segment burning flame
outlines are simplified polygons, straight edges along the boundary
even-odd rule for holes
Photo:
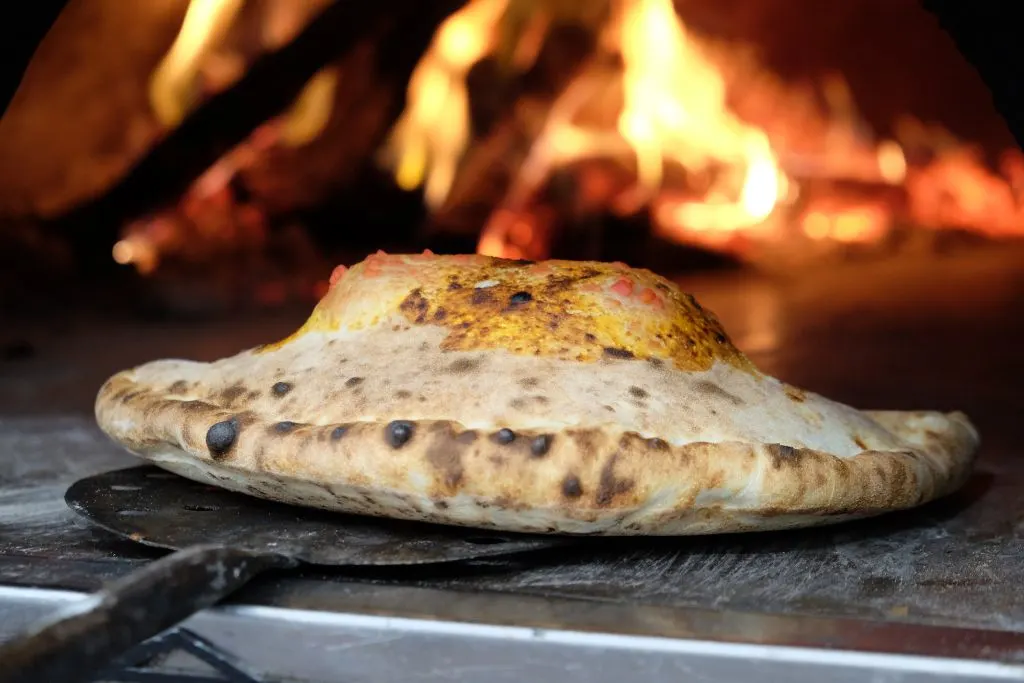
[[[180,31],[168,52],[156,69],[151,79],[149,92],[151,105],[159,121],[167,128],[177,126],[194,103],[198,95],[195,83],[202,59],[212,47],[224,37],[245,0],[191,0]]]
[[[434,212],[448,207],[456,180],[472,179],[480,164],[465,163],[472,139],[467,78],[475,64],[489,57],[510,72],[524,72],[536,63],[555,24],[568,19],[586,26],[599,19],[594,50],[550,101],[532,92],[512,109],[510,137],[529,140],[528,149],[516,150],[511,182],[485,223],[476,249],[483,254],[513,258],[543,258],[558,222],[597,212],[628,214],[646,209],[655,234],[680,243],[692,243],[749,257],[752,245],[816,243],[825,246],[879,244],[904,224],[932,229],[963,228],[998,236],[1024,236],[1024,154],[1005,154],[998,172],[989,169],[975,151],[939,128],[903,120],[894,140],[878,140],[862,122],[851,91],[841,75],[830,75],[812,91],[785,82],[747,57],[741,47],[717,45],[687,29],[671,0],[595,0],[583,14],[554,0],[470,0],[440,26],[408,83],[407,104],[380,153],[400,188],[423,188],[425,204]],[[314,141],[330,117],[341,75],[329,66],[313,77],[286,113],[268,123],[199,178],[180,203],[187,229],[157,218],[134,224],[114,247],[113,258],[148,274],[157,268],[161,254],[183,253],[197,243],[265,242],[265,216],[251,206],[236,206],[231,179],[273,146],[298,146]],[[223,45],[246,0],[191,0],[179,35],[152,77],[150,93],[154,113],[165,126],[176,126],[203,93],[225,86],[242,71],[247,55],[233,54]],[[275,49],[292,38],[321,0],[263,0],[262,49]],[[569,177],[565,206],[553,206],[547,190]]]
[[[261,240],[264,220],[253,207],[231,207],[229,185],[234,177],[254,162],[259,154],[274,146],[296,147],[310,143],[318,137],[330,120],[340,76],[336,67],[326,67],[313,76],[287,110],[280,116],[257,129],[247,140],[220,159],[194,182],[176,209],[195,224],[219,225],[217,229],[199,229],[208,242]],[[197,102],[203,92],[225,87],[241,73],[232,67],[242,58],[238,54],[219,55],[230,67],[216,67],[215,54],[238,18],[246,0],[191,0],[177,38],[150,78],[150,102],[157,119],[167,128],[176,126]],[[196,241],[177,225],[183,221],[169,216],[156,216],[138,221],[126,227],[127,235],[113,246],[112,257],[117,263],[134,266],[139,273],[149,274],[156,270],[163,255],[184,251],[188,244]],[[259,42],[264,50],[276,49],[290,41],[324,0],[308,0],[302,3],[283,0],[264,4]],[[204,76],[215,80],[201,88]]]
[[[438,29],[427,52],[412,74],[408,89],[409,104],[395,125],[391,134],[386,155],[393,159],[396,181],[403,189],[411,190],[425,184],[425,200],[430,207],[436,208],[444,201],[454,180],[458,163],[469,141],[469,104],[465,78],[471,66],[494,48],[496,28],[509,0],[475,0],[448,18]]]
[[[237,18],[246,0],[190,0],[180,31],[173,44],[151,77],[149,92],[151,106],[157,118],[164,127],[171,128],[177,125],[197,102],[204,90],[198,85],[204,64],[221,44]],[[283,118],[282,141],[292,146],[308,143],[322,131],[331,113],[338,76],[334,68],[325,68],[316,74],[307,84]],[[317,7],[318,1],[301,6],[288,3],[272,3],[261,33],[263,49],[275,49],[288,42],[300,31],[310,9]],[[225,87],[239,75],[237,69],[225,69],[231,75],[215,85],[219,88]]]
[[[989,234],[1024,234],[1024,163],[1018,156],[1003,162],[1003,176],[991,172],[944,131],[918,131],[918,140],[945,141],[934,161],[910,165],[904,146],[892,140],[875,142],[858,114],[852,93],[840,74],[825,77],[820,92],[826,111],[807,107],[803,91],[785,85],[768,72],[689,33],[670,0],[611,0],[611,20],[600,30],[600,50],[551,103],[543,125],[502,200],[486,222],[478,243],[479,253],[515,258],[544,256],[544,242],[554,217],[533,205],[554,171],[572,166],[580,194],[604,191],[603,208],[619,214],[648,206],[654,232],[673,240],[728,250],[744,249],[750,238],[778,242],[792,237],[845,244],[880,242],[901,221],[930,228],[979,226]],[[391,137],[388,157],[398,184],[407,189],[425,186],[426,203],[435,211],[446,201],[470,137],[465,75],[476,60],[494,53],[506,0],[473,0],[443,26],[418,66],[408,92],[409,103]],[[615,182],[593,183],[580,162],[597,158],[635,165],[632,187],[624,192],[612,188]],[[827,184],[839,181],[879,188],[876,198],[836,197]],[[609,101],[619,109],[611,116],[593,114],[594,106],[607,108]],[[532,34],[519,39],[536,47],[542,40]],[[688,179],[681,185],[672,168],[684,170]],[[743,116],[731,108],[738,92]],[[893,200],[901,190],[907,199]]]
[[[719,71],[705,58],[676,15],[670,0],[619,0],[613,24],[609,28],[610,51],[621,58],[622,105],[614,131],[575,124],[573,118],[598,88],[587,75],[579,78],[553,103],[544,132],[539,136],[510,193],[510,204],[541,184],[555,166],[586,158],[632,154],[636,162],[636,184],[633,201],[654,198],[663,186],[665,163],[674,163],[694,173],[724,166],[718,182],[710,188],[704,201],[678,201],[658,212],[654,219],[695,231],[732,231],[761,224],[772,212],[788,186],[765,132],[733,116],[726,105],[726,87]],[[435,209],[445,201],[469,137],[468,100],[463,77],[470,66],[495,46],[494,36],[506,0],[477,0],[452,17],[441,29],[418,67],[409,88],[409,104],[391,136],[393,167],[397,183],[407,190],[425,184],[426,202]],[[520,254],[508,241],[533,240],[537,230],[522,221],[503,221],[504,214],[496,213],[482,234],[478,250],[486,254]]]
[[[704,58],[693,44],[676,15],[671,0],[630,0],[623,3],[619,39],[624,65],[625,104],[618,120],[618,130],[636,151],[639,186],[650,192],[656,191],[661,183],[664,158],[674,159],[687,169],[701,172],[714,161],[746,168],[739,199],[730,203],[720,192],[718,202],[684,204],[675,208],[674,222],[700,230],[733,230],[759,223],[770,214],[779,198],[780,173],[765,132],[740,122],[726,107],[725,84],[718,71]]]

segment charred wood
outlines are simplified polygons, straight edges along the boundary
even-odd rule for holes
[[[234,86],[210,98],[156,145],[117,183],[101,195],[44,224],[44,229],[67,237],[82,269],[92,270],[109,262],[109,247],[116,241],[121,225],[161,208],[180,196],[196,177],[268,119],[282,112],[317,71],[367,38],[379,38],[398,30],[432,34],[439,23],[463,3],[457,0],[422,3],[413,0],[392,0],[368,4],[337,1],[326,8],[289,44],[258,59]],[[401,72],[399,62],[385,60],[384,67]]]

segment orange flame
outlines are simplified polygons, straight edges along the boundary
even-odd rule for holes
[[[625,101],[617,129],[636,151],[639,185],[654,192],[661,183],[664,158],[674,159],[687,169],[701,171],[714,162],[745,168],[745,175],[739,197],[732,201],[725,200],[725,193],[714,187],[709,194],[718,194],[718,202],[688,204],[677,207],[676,220],[697,229],[737,229],[759,223],[770,214],[779,198],[780,173],[768,140],[763,131],[743,123],[727,110],[725,84],[719,72],[703,55],[687,34],[670,0],[631,0],[623,3],[619,22]]]
[[[245,0],[190,0],[183,23],[173,44],[152,75],[149,85],[150,104],[156,117],[165,128],[172,128],[177,125],[197,102],[202,91],[198,84],[204,67],[234,24]],[[287,113],[283,115],[282,140],[293,146],[304,144],[317,136],[326,124],[332,109],[334,93],[338,76],[335,69],[329,67],[320,71],[308,82]],[[276,3],[269,4],[261,36],[264,49],[278,48],[293,38],[301,29],[308,16],[322,1],[318,0],[301,5]],[[238,69],[228,68],[229,76],[216,85],[222,89],[241,74]]]
[[[426,54],[413,72],[408,89],[408,105],[393,129],[385,154],[394,166],[396,180],[400,187],[411,190],[425,184],[425,199],[429,206],[436,208],[444,201],[454,180],[458,163],[469,141],[469,105],[465,77],[471,66],[494,48],[496,28],[509,0],[475,0],[447,19],[439,28]]]
[[[788,85],[755,64],[742,49],[723,48],[690,33],[669,0],[611,0],[611,20],[600,30],[600,51],[552,102],[545,121],[504,198],[486,222],[477,246],[480,253],[510,257],[543,257],[550,225],[558,219],[532,205],[553,171],[584,160],[609,159],[635,169],[632,187],[623,193],[614,181],[605,183],[604,209],[622,214],[648,206],[654,231],[668,238],[728,250],[746,249],[751,239],[778,242],[791,237],[848,244],[878,242],[900,221],[930,228],[967,227],[996,235],[1024,235],[1024,157],[1007,155],[1000,175],[990,171],[944,130],[901,123],[919,143],[942,145],[935,162],[913,166],[903,145],[892,140],[876,142],[859,117],[852,93],[841,75],[829,74],[820,86],[825,111],[808,99],[806,90]],[[473,0],[439,32],[410,86],[408,108],[391,136],[390,162],[400,186],[410,189],[424,184],[427,204],[434,210],[445,201],[470,137],[464,76],[474,60],[493,53],[507,0]],[[847,182],[880,188],[875,199],[839,199],[817,180]],[[669,167],[683,169],[698,187],[681,186]],[[573,171],[584,195],[591,184],[585,171]],[[594,112],[610,103],[619,108],[613,115]],[[903,190],[907,200],[894,199]]]

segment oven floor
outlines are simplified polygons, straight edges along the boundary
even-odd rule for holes
[[[1019,251],[1000,250],[836,267],[790,279],[734,274],[683,281],[721,319],[736,341],[764,370],[790,382],[863,408],[964,410],[977,422],[984,444],[975,476],[960,493],[921,509],[827,529],[731,537],[609,543],[586,553],[486,561],[444,570],[355,573],[306,571],[260,580],[234,599],[236,603],[330,608],[352,598],[352,586],[439,591],[444,595],[577,599],[592,605],[629,605],[813,618],[838,618],[1024,633],[1024,453],[1019,382],[1024,378],[1024,259]],[[91,420],[92,397],[105,377],[117,370],[152,358],[173,356],[210,359],[286,335],[303,320],[304,311],[240,320],[150,324],[76,316],[5,330],[6,337],[32,349],[0,364],[0,584],[86,590],[134,569],[157,553],[89,528],[65,508],[61,495],[69,483],[85,475],[137,463],[106,441]]]

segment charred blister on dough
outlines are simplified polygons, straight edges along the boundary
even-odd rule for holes
[[[233,403],[243,396],[249,390],[243,383],[238,382],[222,390],[218,396],[219,401],[224,405],[229,405]]]
[[[496,297],[491,288],[474,288],[473,292],[470,298],[470,302],[474,305],[480,306],[497,302],[496,301]]]
[[[426,319],[426,315],[429,307],[429,303],[425,297],[421,288],[416,288],[411,291],[399,305],[399,309],[406,315],[418,324],[424,323]]]
[[[189,400],[185,401],[176,402],[176,406],[179,411],[186,415],[205,415],[212,411],[218,410],[218,407],[208,402],[200,400]]]
[[[354,376],[349,378],[344,382],[345,386],[349,388],[353,388],[357,387],[365,381],[364,377]]]
[[[583,494],[583,488],[580,479],[575,475],[570,473],[566,475],[561,484],[561,490],[564,497],[570,499],[575,499],[580,498]]]
[[[431,442],[426,452],[426,459],[438,472],[441,476],[440,480],[443,486],[448,492],[452,492],[462,481],[464,474],[462,458],[463,452],[469,449],[476,437],[475,432],[467,432],[457,433],[452,423],[440,423],[432,426],[431,431]],[[461,437],[468,433],[473,434],[473,439],[465,440]]]
[[[470,444],[475,442],[478,438],[478,433],[474,430],[464,430],[455,437],[457,442],[461,444]]]
[[[603,434],[592,428],[579,428],[577,429],[567,429],[562,432],[562,436],[573,444],[572,451],[579,454],[580,462],[585,463],[608,451],[608,444]]]
[[[283,397],[291,391],[293,386],[290,382],[280,381],[272,385],[271,392],[275,397]]]
[[[540,383],[539,378],[535,377],[525,377],[518,380],[518,384],[525,389],[529,389],[536,388]]]
[[[632,397],[636,399],[641,400],[645,399],[649,397],[649,392],[642,388],[634,385],[628,388],[628,392]]]
[[[397,400],[403,400],[408,399],[412,397],[412,392],[402,389],[404,390],[398,390],[394,395]]]
[[[542,434],[533,438],[530,443],[530,451],[531,457],[536,458],[544,457],[549,451],[552,445],[554,438],[552,434]]]
[[[455,374],[459,374],[468,373],[478,369],[482,363],[482,359],[478,358],[460,358],[451,362],[447,368],[448,372]]]
[[[615,347],[604,347],[602,351],[604,357],[612,359],[623,360],[634,360],[636,357],[634,353],[627,349]]]
[[[415,427],[412,422],[405,420],[395,420],[387,424],[385,431],[385,437],[387,442],[392,448],[399,449],[406,445],[414,436]]]
[[[601,507],[609,507],[617,496],[630,492],[635,486],[634,480],[626,478],[616,478],[614,470],[619,453],[616,453],[609,457],[601,471],[598,487],[595,498],[596,504]]]
[[[171,384],[168,388],[168,393],[173,394],[180,394],[185,392],[189,389],[189,384],[184,380],[177,380]]]
[[[723,399],[734,405],[742,405],[744,401],[731,393],[723,389],[719,386],[711,382],[705,381],[699,381],[694,384],[694,389],[696,392]]]
[[[534,299],[531,293],[526,291],[518,291],[511,295],[509,299],[510,305],[514,307],[528,303]]]
[[[502,428],[493,434],[491,438],[497,443],[501,445],[507,445],[512,443],[516,440],[517,436],[513,430],[506,428]]]
[[[777,469],[798,459],[801,451],[793,447],[782,444],[768,444],[766,447],[767,452],[772,461],[772,465]]]
[[[272,431],[279,434],[284,434],[292,432],[297,426],[296,422],[285,420],[277,422],[272,425]]]
[[[235,417],[213,424],[208,430],[206,436],[206,445],[215,461],[226,457],[236,442],[240,431],[240,420]]]
[[[784,393],[792,400],[796,402],[804,402],[806,399],[806,392],[803,390],[788,384],[784,386]]]
[[[665,440],[657,437],[653,437],[646,440],[646,444],[650,449],[660,451],[664,451],[669,450],[670,446]]]

